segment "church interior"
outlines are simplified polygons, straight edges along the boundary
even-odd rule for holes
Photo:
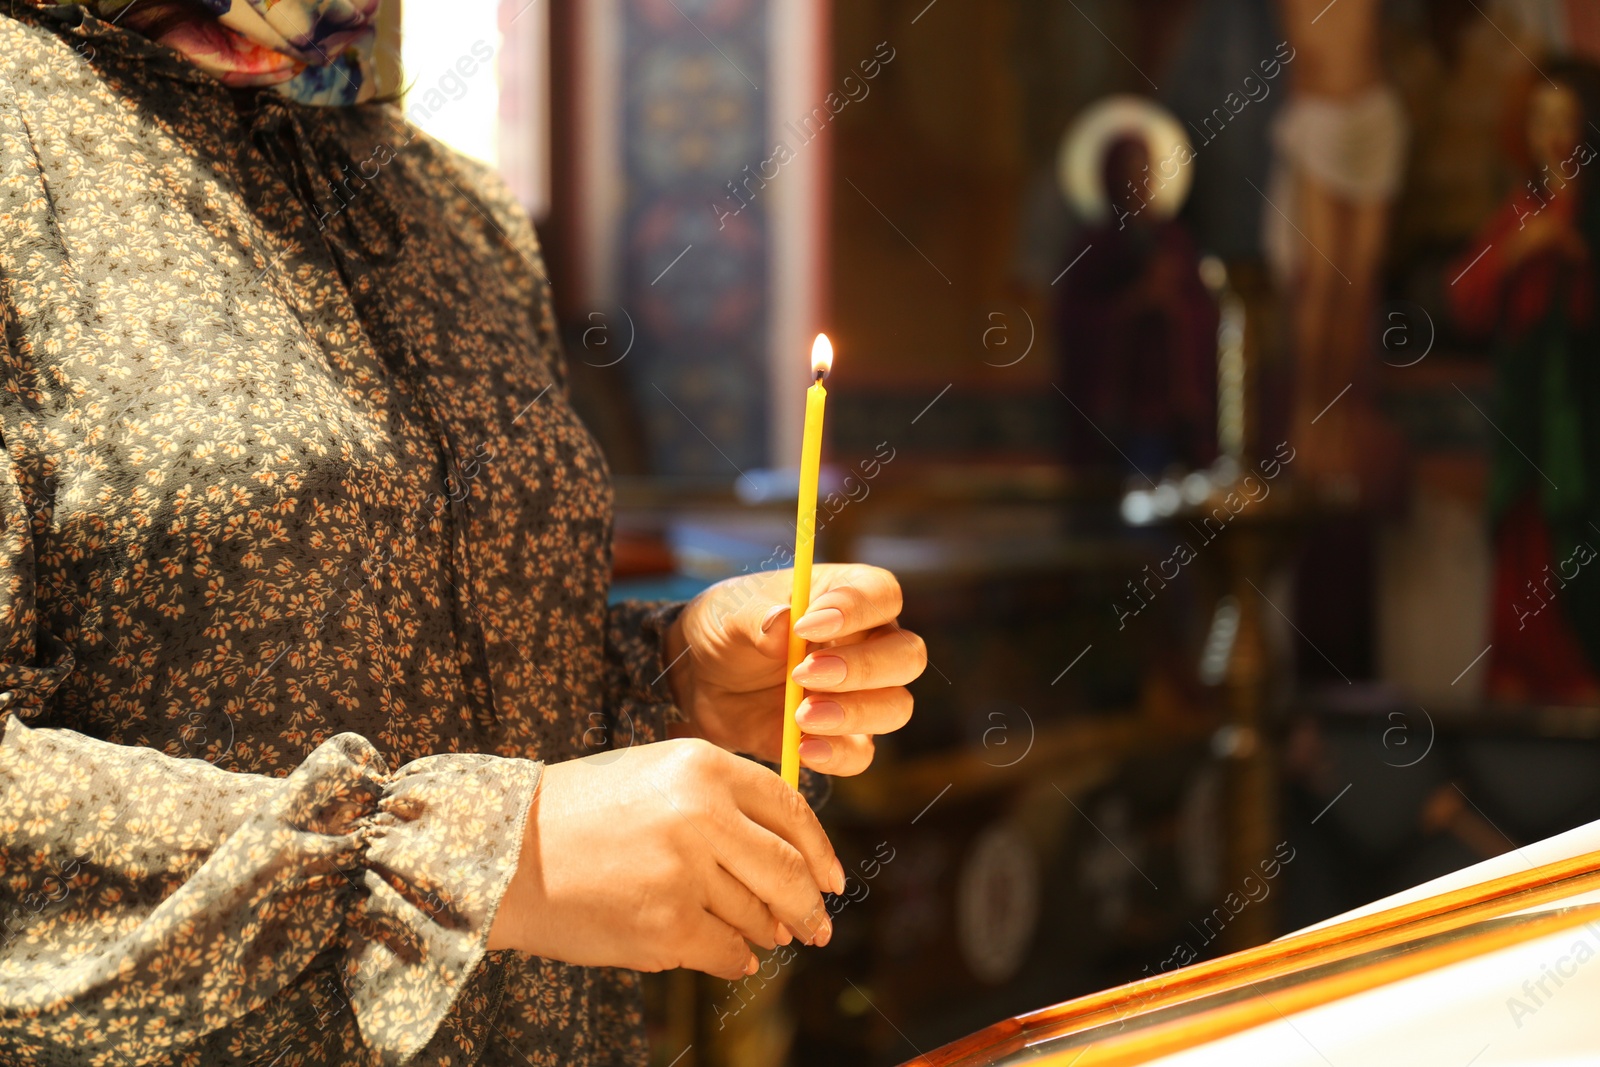
[[[573,397],[616,478],[615,598],[684,599],[723,577],[789,564],[809,339],[824,329],[835,346],[818,505],[817,556],[893,569],[930,655],[909,727],[881,740],[870,772],[833,781],[820,815],[851,875],[825,950],[777,950],[743,983],[678,970],[647,979],[653,1061],[661,1067],[995,1062],[947,1049],[997,1023],[1127,982],[1166,979],[1489,860],[1505,878],[1537,865],[1526,849],[1600,819],[1600,567],[1600,363],[1600,194],[1600,7],[1573,0],[499,0],[447,35],[427,32],[439,0],[406,0],[407,114],[434,135],[495,166],[534,216],[557,301]],[[1492,1024],[1518,1036],[1556,1025],[1545,954],[1490,999]],[[496,60],[465,73],[466,33],[490,42]],[[1338,1062],[1302,1044],[1292,1062]]]

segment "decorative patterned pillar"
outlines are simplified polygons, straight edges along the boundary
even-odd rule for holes
[[[759,178],[759,165],[771,154],[767,136],[768,12],[765,0],[623,0],[621,41],[623,198],[620,232],[620,304],[632,311],[639,336],[628,366],[657,474],[722,477],[767,464],[767,346],[771,251],[768,183]]]

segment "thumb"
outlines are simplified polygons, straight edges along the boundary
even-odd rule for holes
[[[777,604],[769,608],[761,618],[757,632],[752,635],[753,642],[759,650],[765,654],[777,658],[786,654],[791,622],[791,609],[789,604]]]
[[[790,611],[790,604],[779,604],[770,607],[761,620],[759,628],[762,635],[769,633],[777,624],[779,620],[784,618]],[[788,624],[787,619],[782,626],[786,631]]]

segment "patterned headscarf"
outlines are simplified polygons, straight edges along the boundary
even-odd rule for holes
[[[375,49],[379,0],[76,0],[101,17],[183,53],[190,61],[230,86],[271,86],[289,98],[308,104],[335,106],[357,103],[374,96],[376,77]]]

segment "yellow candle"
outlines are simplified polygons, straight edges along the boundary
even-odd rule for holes
[[[819,334],[812,347],[812,362],[815,382],[808,392],[801,457],[788,650],[785,680],[785,704],[781,776],[792,787],[798,787],[800,730],[795,715],[804,693],[791,675],[807,654],[807,642],[793,633],[793,626],[805,613],[811,601],[811,582],[824,410],[827,393],[822,383],[832,364],[832,346],[825,334]]]

